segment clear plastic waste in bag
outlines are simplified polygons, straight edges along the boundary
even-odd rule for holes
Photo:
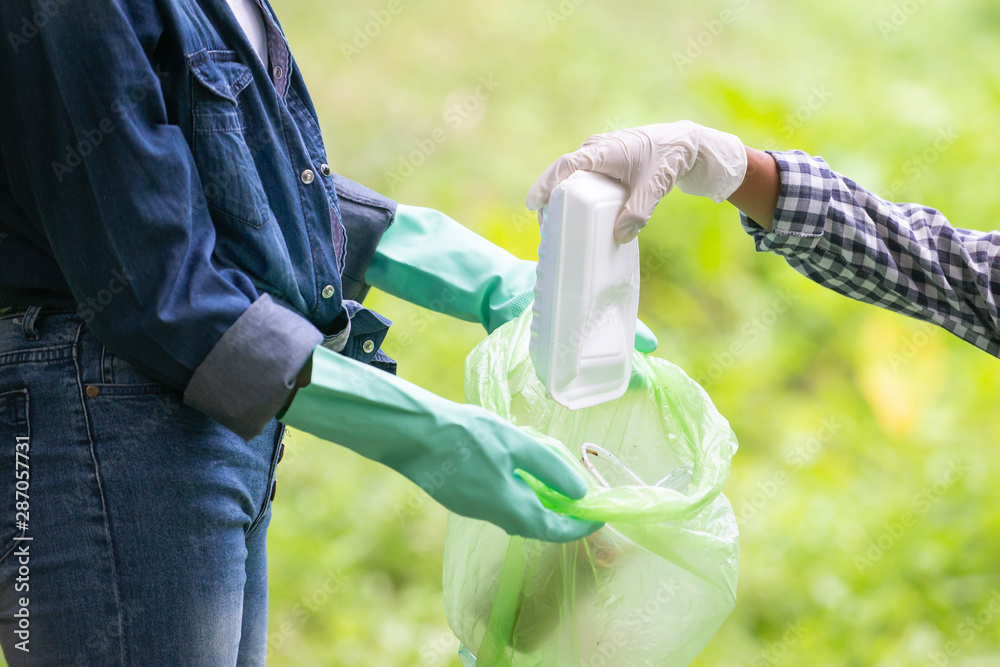
[[[450,515],[444,557],[444,600],[447,620],[476,667],[575,667],[646,666],[671,667],[688,665],[705,646],[735,606],[740,541],[733,509],[722,492],[738,442],[727,421],[720,415],[703,389],[672,363],[636,352],[629,387],[622,398],[585,409],[572,411],[547,398],[528,355],[531,309],[478,344],[466,360],[465,398],[524,428],[572,462],[591,487],[587,496],[575,502],[524,475],[546,505],[559,512],[607,523],[587,539],[565,545],[511,537],[490,523]]]

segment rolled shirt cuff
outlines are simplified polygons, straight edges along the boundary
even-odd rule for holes
[[[370,288],[364,279],[365,272],[372,263],[378,245],[384,233],[392,223],[398,203],[372,190],[338,174],[333,174],[340,213],[347,235],[346,259],[342,277],[343,299],[363,302]]]
[[[801,151],[766,151],[776,159],[781,182],[779,198],[771,230],[766,231],[744,213],[740,213],[741,224],[746,232],[753,237],[757,252],[773,252],[784,255],[811,251],[817,246],[825,231],[832,192],[834,175],[823,158],[811,156]]]
[[[195,370],[184,392],[184,403],[209,415],[247,440],[260,434],[291,396],[297,375],[309,359],[315,347],[325,341],[323,333],[302,316],[278,304],[264,293],[232,325]]]

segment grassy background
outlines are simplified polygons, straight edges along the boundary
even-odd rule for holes
[[[876,192],[940,208],[960,228],[992,229],[1000,211],[996,155],[1000,149],[1000,8],[986,0],[943,3],[715,1],[701,3],[620,1],[470,3],[294,0],[277,7],[319,109],[333,168],[405,202],[439,208],[524,258],[534,258],[539,234],[522,198],[541,169],[597,131],[686,118],[735,133],[752,147],[806,149]],[[700,379],[741,440],[727,492],[739,514],[743,552],[738,607],[696,665],[1000,665],[996,591],[1000,590],[998,485],[989,481],[1000,459],[1000,367],[995,360],[946,333],[825,291],[793,272],[779,257],[756,254],[732,207],[676,193],[663,202],[640,240],[649,273],[642,287],[641,316],[660,337],[660,353]],[[338,448],[293,433],[281,476],[270,536],[272,665],[456,665],[455,644],[442,615],[440,597],[444,512],[399,477]],[[428,314],[375,292],[368,303],[396,321],[386,347],[400,361],[400,375],[460,401],[463,358],[483,334],[477,327]],[[337,590],[312,610],[306,602],[329,587]],[[474,96],[482,77],[493,83],[485,101]],[[469,116],[456,124],[453,105],[468,102]],[[945,483],[952,465],[964,471],[954,484]]]
[[[806,149],[876,192],[940,208],[957,227],[992,229],[1000,211],[997,120],[1000,116],[1000,7],[988,0],[796,3],[767,0],[714,0],[702,3],[581,0],[491,3],[286,0],[276,6],[318,107],[333,169],[407,203],[439,208],[524,258],[534,258],[538,228],[522,204],[527,189],[544,167],[597,131],[686,118],[735,133],[753,147]],[[699,667],[741,665],[999,665],[1000,491],[989,481],[1000,461],[1000,368],[996,360],[939,330],[837,296],[806,281],[776,257],[756,254],[732,207],[676,193],[663,202],[640,240],[647,268],[639,313],[660,337],[659,353],[700,379],[741,440],[726,493],[738,510],[743,556],[737,609],[696,663]],[[341,448],[292,432],[282,466],[270,534],[270,665],[457,665],[457,643],[446,626],[440,601],[445,512],[402,478]],[[483,332],[373,292],[368,303],[396,321],[385,348],[400,361],[400,375],[459,401],[463,360]],[[940,150],[933,147],[942,135],[956,137]],[[949,468],[962,471],[956,482],[946,484]]]

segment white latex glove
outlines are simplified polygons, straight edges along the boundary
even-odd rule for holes
[[[747,168],[746,152],[742,142],[736,136],[686,121],[657,124],[593,135],[577,151],[561,156],[539,177],[529,191],[526,202],[529,209],[538,211],[546,204],[552,190],[563,180],[578,170],[598,172],[621,180],[632,192],[615,225],[615,238],[620,243],[626,243],[635,238],[651,216],[656,205],[676,184],[684,193],[711,197],[717,204],[729,198],[742,184]]]

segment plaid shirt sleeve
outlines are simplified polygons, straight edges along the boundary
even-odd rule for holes
[[[741,222],[746,232],[753,237],[758,252],[770,251],[782,256],[794,269],[811,280],[844,295],[941,326],[957,336],[995,356],[1000,356],[1000,333],[996,297],[1000,290],[1000,232],[971,231],[952,227],[943,214],[931,208],[909,203],[892,203],[882,199],[830,169],[825,160],[798,151],[770,152],[777,161],[781,178],[781,190],[771,232],[766,232],[741,212]]]

